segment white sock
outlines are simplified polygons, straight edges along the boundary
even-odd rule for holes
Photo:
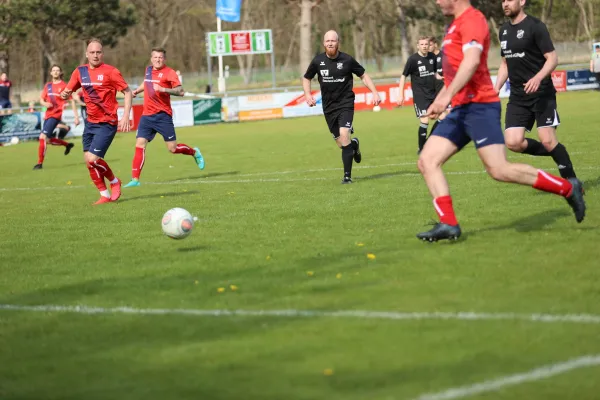
[[[110,192],[107,190],[102,190],[104,191],[100,191],[101,196],[105,197],[110,198]]]
[[[116,177],[111,181],[109,182],[112,184],[116,184],[118,182],[118,178]]]

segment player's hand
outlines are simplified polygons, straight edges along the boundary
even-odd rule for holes
[[[377,91],[375,92],[373,92],[373,105],[376,106],[380,105],[381,101],[381,99]]]
[[[136,97],[138,93],[137,89],[136,89],[132,91],[132,97],[136,98],[134,97]]]
[[[118,123],[118,127],[121,132],[129,132],[130,128],[130,122],[128,116],[123,116],[123,117]]]
[[[61,93],[60,95],[63,100],[67,100],[71,95],[73,91],[68,89],[64,89]]]
[[[76,127],[77,126],[80,124],[80,120],[78,116],[75,116],[74,122]]]
[[[42,102],[41,101],[41,105],[47,108],[52,108],[53,106],[53,104],[49,102],[44,102],[46,101]]]
[[[426,114],[429,118],[436,119],[444,112],[445,112],[448,106],[449,102],[443,99],[436,99],[430,106],[427,110]]]
[[[527,83],[524,84],[525,89],[525,93],[529,94],[532,93],[536,92],[539,88],[541,81],[541,79],[536,76],[532,77]]]
[[[305,96],[307,105],[310,107],[316,106],[316,99],[310,94],[306,95]]]
[[[403,104],[404,100],[404,96],[402,95],[400,95],[397,100],[397,103],[400,108]]]
[[[153,83],[153,88],[155,91],[156,92],[163,92],[166,90],[158,84],[157,83]]]

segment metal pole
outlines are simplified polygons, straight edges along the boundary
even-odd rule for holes
[[[274,47],[273,36],[272,31],[269,31],[270,39],[271,60],[272,80],[272,87],[275,88],[276,86],[276,79],[275,60]]]
[[[223,59],[222,55],[219,55],[218,58],[219,75],[218,78],[218,91],[222,93],[225,92],[225,80],[223,72]],[[221,19],[217,17],[217,32],[221,32]]]
[[[208,33],[205,34],[206,48],[207,58],[208,78],[208,83],[211,93],[212,91],[212,58],[210,54],[210,48],[209,37]]]

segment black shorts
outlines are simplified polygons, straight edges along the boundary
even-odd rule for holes
[[[349,128],[351,133],[354,133],[353,127],[353,123],[354,109],[347,109],[343,110],[337,111],[330,113],[325,113],[325,118],[330,131],[334,139],[339,138],[340,134],[340,128]]]
[[[428,109],[435,99],[421,95],[417,94],[414,94],[414,98],[413,98],[416,117],[419,118],[426,116],[427,109]]]
[[[436,97],[437,95],[445,85],[444,80],[442,80],[438,79],[437,81],[436,79]]]
[[[529,105],[525,105],[521,104],[517,101],[510,99],[506,109],[505,122],[505,129],[516,128],[524,128],[528,131],[531,131],[535,123],[538,128],[545,127],[558,127],[560,124],[560,119],[557,111],[556,96],[543,96],[533,103]]]

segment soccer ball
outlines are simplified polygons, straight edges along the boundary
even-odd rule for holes
[[[167,211],[162,218],[162,230],[167,236],[173,239],[184,239],[192,232],[194,219],[188,211],[182,208],[174,208]]]
[[[19,138],[15,136],[13,138],[12,136],[10,143],[11,141],[11,144],[15,145],[19,143]]]

